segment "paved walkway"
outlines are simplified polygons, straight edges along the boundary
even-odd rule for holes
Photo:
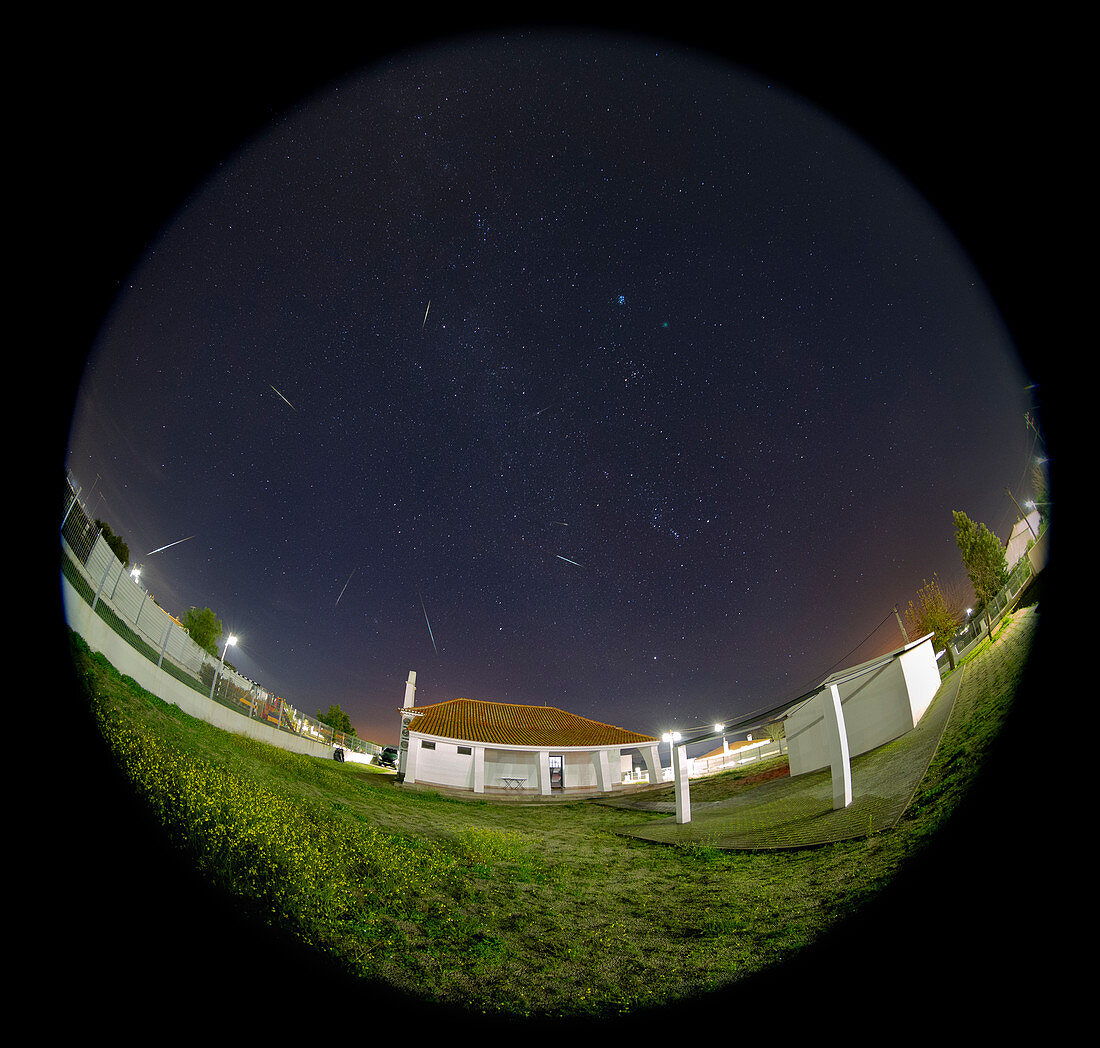
[[[678,825],[674,819],[653,821],[621,833],[657,843],[700,844],[731,850],[764,850],[797,848],[864,836],[893,826],[907,808],[936,751],[968,667],[963,664],[944,681],[919,724],[903,736],[851,760],[853,800],[850,806],[834,811],[830,769],[772,780],[736,797],[718,801],[691,803],[691,822]],[[625,808],[675,813],[675,802],[630,802],[625,799],[622,803],[604,802]]]

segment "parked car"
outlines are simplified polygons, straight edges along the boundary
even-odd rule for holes
[[[396,747],[389,746],[384,747],[378,759],[379,766],[388,767],[396,769],[398,760],[398,751]]]

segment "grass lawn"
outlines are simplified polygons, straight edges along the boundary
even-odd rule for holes
[[[134,787],[139,807],[109,827],[136,855],[130,888],[114,886],[129,904],[99,915],[101,929],[144,927],[155,957],[174,948],[160,937],[161,913],[184,949],[202,956],[198,985],[253,1008],[276,998],[285,1009],[296,984],[313,1009],[319,986],[330,986],[316,1020],[355,1024],[378,1018],[354,987],[370,987],[395,1007],[448,1008],[448,1014],[505,1020],[645,1019],[672,1006],[704,1009],[738,986],[753,991],[742,1007],[773,1013],[791,985],[775,973],[794,972],[844,937],[853,921],[880,947],[894,941],[876,926],[881,898],[893,900],[923,875],[930,842],[957,834],[952,817],[979,780],[1017,693],[1034,637],[1038,608],[1017,610],[1009,629],[971,658],[942,741],[909,809],[892,830],[857,839],[790,851],[752,852],[656,844],[622,835],[624,829],[667,816],[619,809],[588,800],[547,805],[494,804],[405,789],[368,766],[301,756],[211,727],[143,691],[71,635],[72,655],[79,685],[111,761]],[[235,961],[237,946],[202,948],[180,924],[180,912],[194,912],[197,939],[202,905],[226,902],[224,928],[272,945],[270,971]],[[129,836],[143,834],[143,849],[179,859],[184,884],[159,891]],[[693,796],[719,799],[747,789],[744,779],[770,767],[768,763],[692,783]],[[277,950],[293,941],[330,981],[295,983],[295,970],[279,967]],[[88,813],[83,840],[96,840],[95,797],[69,796],[70,814]],[[166,1000],[176,1001],[166,976]]]

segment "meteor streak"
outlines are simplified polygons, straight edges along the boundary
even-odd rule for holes
[[[417,590],[422,606],[422,608],[429,633],[433,644],[433,648],[438,656],[438,649],[434,640],[434,635],[431,629],[430,623],[424,606],[423,599],[418,586],[417,585]]]
[[[357,569],[353,569],[352,573],[349,576],[337,599],[336,603],[334,607],[338,605],[339,601],[342,597],[344,591],[346,590],[347,586],[350,582],[351,578],[354,574]]]
[[[269,387],[272,388],[280,398],[284,400],[292,409],[296,411],[294,407],[285,396],[272,385]]]
[[[183,542],[195,537],[195,534],[186,538],[179,540],[173,542],[155,549],[145,556],[149,556]]]
[[[584,567],[581,565],[577,562],[561,555],[555,555],[560,559],[567,562],[579,567]]]
[[[430,308],[430,301],[429,299],[422,323],[422,331],[423,331]]]

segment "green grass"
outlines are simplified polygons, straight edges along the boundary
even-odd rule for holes
[[[297,755],[208,726],[144,691],[72,635],[73,657],[104,737],[172,844],[189,863],[257,922],[285,931],[362,977],[418,994],[425,1001],[507,1016],[612,1016],[685,999],[738,982],[797,955],[879,892],[925,846],[967,793],[1011,705],[1029,650],[1035,616],[1020,612],[1022,625],[969,661],[952,718],[914,801],[894,830],[860,839],[786,852],[725,852],[706,840],[685,847],[661,846],[622,835],[621,830],[661,816],[585,801],[547,805],[506,805],[405,789],[368,766]],[[745,778],[763,769],[753,765],[744,774],[728,773],[692,785],[693,792],[715,799],[746,789]]]

